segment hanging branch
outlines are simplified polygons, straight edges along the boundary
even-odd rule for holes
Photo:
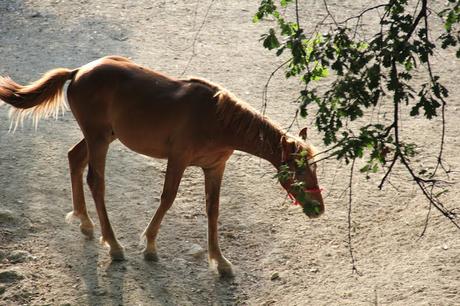
[[[356,273],[357,275],[361,276],[361,273],[357,270],[355,257],[354,256],[354,252],[352,244],[352,237],[351,233],[352,229],[352,211],[353,189],[353,176],[355,163],[354,159],[351,164],[350,174],[349,179],[349,190],[348,211],[347,217],[348,227],[348,248],[351,260],[352,268],[352,273]]]
[[[279,13],[276,0],[261,0],[261,4],[254,18],[255,23],[268,16],[274,17],[279,31],[272,28],[260,39],[268,50],[276,50],[276,55],[287,54],[288,60],[274,71],[284,68],[286,77],[298,77],[303,84],[300,93],[298,114],[302,117],[310,117],[309,110],[313,104],[317,110],[313,117],[316,128],[322,135],[326,148],[316,162],[331,158],[351,163],[354,170],[356,158],[364,160],[365,166],[358,170],[369,175],[384,170],[378,189],[382,189],[386,183],[391,184],[389,178],[397,163],[402,165],[428,202],[428,211],[421,237],[425,233],[433,207],[460,230],[460,225],[454,210],[446,207],[439,198],[452,183],[439,177],[438,170],[442,169],[447,177],[450,171],[444,164],[443,154],[446,143],[446,110],[448,91],[433,72],[432,61],[436,48],[458,48],[460,41],[458,27],[460,23],[460,2],[451,0],[445,4],[446,8],[435,14],[440,18],[444,31],[438,39],[430,40],[430,25],[428,0],[420,0],[413,9],[406,1],[392,0],[365,9],[356,15],[337,22],[327,2],[323,0],[326,15],[314,28],[313,32],[307,36],[300,25],[298,1],[290,0],[278,0],[283,9],[295,2],[295,18],[292,23]],[[410,107],[409,119],[422,116],[429,120],[435,118],[440,111],[441,123],[440,144],[433,172],[422,169],[417,173],[410,163],[411,158],[417,154],[417,143],[409,143],[401,138],[401,120],[399,116],[402,102]],[[365,15],[372,12],[379,12],[380,28],[371,39],[362,40],[356,35],[359,23]],[[375,108],[381,109],[387,97],[393,97],[392,109],[377,116],[392,116],[391,122],[377,123],[369,122],[357,127],[348,123],[364,117]],[[421,84],[414,84],[410,81],[419,66],[426,66],[429,82]],[[331,75],[335,77],[326,92],[319,94],[315,88],[314,83]],[[347,22],[357,19],[355,29],[348,27]],[[349,232],[349,248],[352,258],[351,236]],[[349,213],[351,212],[351,190],[350,190]],[[269,103],[264,95],[264,107]],[[455,54],[460,59],[460,48]],[[385,10],[382,15],[379,11],[381,7]],[[323,26],[330,26],[325,33]],[[333,21],[328,24],[324,23],[328,19]],[[351,172],[350,181],[354,178]]]
[[[195,33],[191,46],[192,50],[192,52],[181,74],[179,75],[182,77],[188,69],[194,57],[197,55],[196,50],[196,43],[201,32],[207,20],[208,15],[213,4],[215,0],[211,0],[211,1],[207,8],[206,12],[200,25],[198,29]]]

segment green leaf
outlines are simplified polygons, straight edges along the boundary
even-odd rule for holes
[[[269,31],[269,34],[266,34],[262,35],[263,45],[266,48],[270,50],[277,48],[281,45],[280,44],[276,36],[275,31],[272,27]]]

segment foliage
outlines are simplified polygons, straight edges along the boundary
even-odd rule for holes
[[[301,205],[303,209],[303,211],[306,215],[319,214],[320,210],[320,204],[316,201],[312,200],[306,189],[305,183],[301,181],[295,180],[295,171],[292,171],[287,164],[283,164],[278,171],[274,178],[278,179],[282,183],[288,183],[290,186],[292,195],[297,203]],[[298,156],[294,161],[296,169],[301,170],[308,166],[307,151],[301,151]]]
[[[435,12],[428,6],[428,0],[420,0],[415,9],[405,0],[390,0],[386,3],[372,7],[342,22],[337,22],[331,14],[325,0],[324,4],[328,15],[316,28],[314,32],[307,35],[299,22],[299,10],[297,0],[262,0],[253,21],[257,22],[270,18],[276,22],[276,28],[270,28],[267,34],[262,35],[261,40],[265,48],[276,51],[276,56],[289,57],[285,64],[285,77],[298,77],[303,85],[299,98],[299,112],[302,117],[308,117],[312,109],[316,109],[315,125],[322,134],[325,145],[331,147],[327,151],[329,155],[350,162],[362,157],[366,163],[360,170],[366,173],[374,173],[381,169],[386,169],[380,189],[397,160],[402,163],[433,205],[460,228],[454,220],[455,214],[444,207],[432,190],[440,184],[434,177],[439,168],[443,169],[442,156],[444,141],[444,119],[446,99],[449,95],[448,89],[442,84],[439,76],[434,74],[431,67],[431,60],[437,48],[457,48],[456,56],[460,59],[460,1],[448,0],[443,10]],[[402,141],[400,133],[400,112],[402,106],[409,108],[408,117],[424,117],[430,120],[441,114],[443,122],[440,151],[435,168],[430,171],[414,171],[409,160],[417,153],[417,144]],[[381,10],[380,27],[370,40],[363,40],[356,34],[359,22],[363,15],[374,10]],[[391,119],[378,123],[370,122],[362,123],[372,111],[388,100],[392,100]],[[431,39],[430,26],[433,18],[441,18],[445,29],[438,39]],[[420,67],[426,68],[428,80],[415,88],[411,80]],[[314,88],[315,82],[331,76],[333,82],[329,90],[321,94]],[[295,6],[295,20],[291,21],[282,11],[291,6]],[[323,26],[327,18],[332,20],[326,33]],[[356,19],[356,25],[353,29],[348,24]],[[359,122],[360,128],[352,128],[357,125],[351,122]]]

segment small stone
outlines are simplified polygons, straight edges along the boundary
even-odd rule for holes
[[[34,259],[34,258],[29,252],[22,250],[15,250],[8,255],[7,258],[11,263],[21,263],[30,260]]]
[[[319,269],[317,268],[311,268],[309,271],[313,273],[315,273],[319,272]]]
[[[39,12],[33,12],[29,14],[29,17],[32,18],[36,18],[43,17],[43,15]]]
[[[223,234],[224,236],[231,239],[235,239],[236,237],[234,233],[230,232],[227,232]]]
[[[20,274],[16,271],[12,270],[8,270],[0,272],[0,283],[13,283],[24,278],[24,276]]]
[[[442,247],[443,250],[448,250],[449,248],[445,243]]]
[[[94,295],[99,296],[103,296],[107,294],[107,291],[106,290],[102,288],[97,288],[99,289],[95,289],[93,292]]]
[[[274,272],[274,274],[273,272],[270,278],[272,281],[280,278],[280,276],[278,272]]]
[[[15,217],[15,215],[9,210],[0,210],[0,223],[4,223],[14,221]]]
[[[194,257],[197,258],[201,257],[203,255],[205,251],[200,245],[196,244],[192,244],[192,245],[189,250],[188,250],[186,254]]]
[[[172,261],[172,262],[176,267],[183,268],[187,266],[187,261],[181,258],[174,258]]]

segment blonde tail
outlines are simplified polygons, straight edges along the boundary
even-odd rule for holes
[[[47,72],[43,77],[29,85],[23,86],[18,84],[8,77],[0,77],[0,100],[11,106],[10,113],[11,122],[10,129],[16,129],[19,124],[23,122],[24,118],[28,117],[32,117],[35,127],[41,118],[46,118],[52,116],[57,117],[60,111],[63,112],[67,109],[63,89],[65,82],[73,77],[77,71],[63,68],[59,68]]]

